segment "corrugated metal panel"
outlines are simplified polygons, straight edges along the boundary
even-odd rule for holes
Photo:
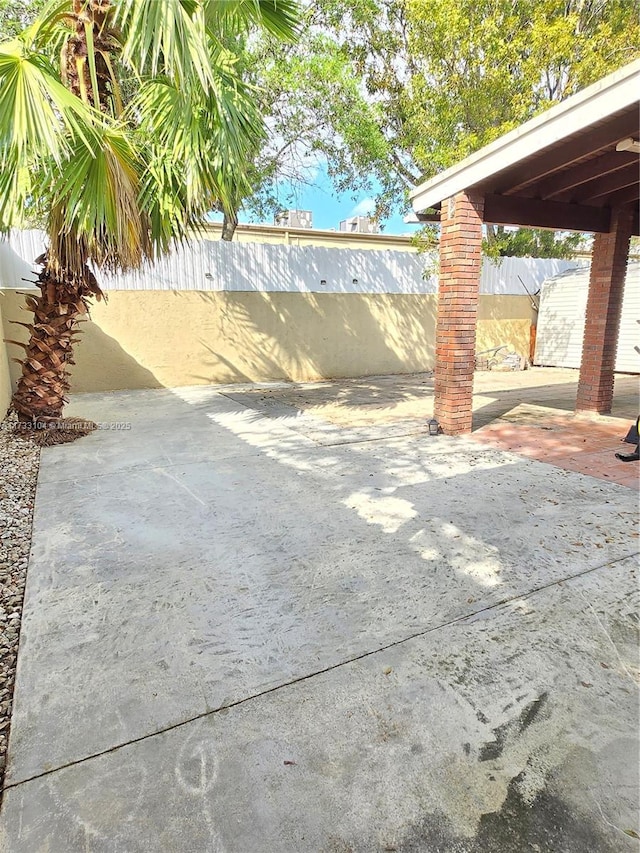
[[[425,267],[434,267],[434,258],[398,250],[372,250],[227,242],[203,239],[175,249],[171,254],[136,272],[117,276],[99,275],[104,290],[203,290],[356,293],[436,293],[437,275],[424,276]],[[482,294],[526,295],[518,275],[532,294],[539,290],[544,280],[583,262],[548,259],[505,258],[498,264],[484,259],[480,288]],[[28,274],[34,258],[44,251],[44,234],[38,231],[12,232],[9,245],[0,245],[0,272],[4,286],[16,286],[16,267]]]
[[[623,372],[640,373],[640,263],[631,263],[628,267],[623,298],[621,320],[616,363],[616,370]]]
[[[545,282],[542,288],[536,342],[535,363],[542,366],[550,366],[579,368],[581,361],[589,279],[588,269],[563,274]],[[616,371],[636,373],[640,371],[640,263],[631,262],[628,269],[623,299],[616,365]]]
[[[424,259],[417,254],[398,250],[364,250],[321,247],[239,243],[205,240],[193,240],[190,245],[178,247],[170,254],[136,272],[113,276],[100,273],[99,280],[104,290],[201,290],[357,293],[436,293],[437,281],[435,277],[424,277]],[[0,247],[0,263],[4,269],[3,286],[15,286],[16,257],[10,258],[11,249],[23,262],[22,269],[29,270],[33,259],[44,250],[44,235],[40,232],[17,232],[11,235],[10,244]]]
[[[497,262],[484,258],[483,265],[480,292],[487,294],[526,295],[526,291],[519,279],[520,276],[530,294],[537,293],[546,279],[559,275],[570,269],[583,268],[588,266],[587,262],[571,260],[506,257]]]

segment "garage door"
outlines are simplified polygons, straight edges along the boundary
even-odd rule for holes
[[[544,282],[541,289],[535,355],[535,365],[550,366],[580,368],[588,291],[589,273],[587,269],[573,270]],[[628,267],[624,293],[616,365],[616,370],[620,372],[640,373],[640,262],[631,262]]]

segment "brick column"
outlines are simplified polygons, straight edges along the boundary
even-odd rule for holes
[[[435,394],[435,416],[446,435],[470,432],[472,424],[472,403],[477,311],[481,265],[482,219],[484,204],[483,196],[462,192],[442,203],[440,247],[440,269],[436,337]]]
[[[633,216],[632,208],[612,210],[610,233],[596,233],[593,245],[588,298],[585,323],[583,348],[576,404],[576,410],[597,412],[602,414],[610,412],[613,398],[614,374],[622,302]]]

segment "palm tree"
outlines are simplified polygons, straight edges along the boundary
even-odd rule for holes
[[[260,27],[279,39],[295,39],[298,17],[295,0],[55,0],[16,40],[0,44],[0,230],[5,231],[37,216],[43,221],[48,235],[48,249],[40,258],[39,295],[26,297],[34,318],[25,325],[30,335],[22,365],[22,373],[12,404],[20,421],[36,426],[59,424],[69,385],[69,372],[80,318],[87,313],[91,299],[103,297],[94,270],[126,271],[148,262],[194,232],[215,205],[232,212],[238,194],[247,194],[250,156],[265,131],[253,91],[236,72],[237,54],[248,32]]]

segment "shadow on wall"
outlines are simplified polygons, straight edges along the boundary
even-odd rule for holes
[[[484,351],[493,347],[507,346],[509,350],[528,358],[530,349],[531,326],[536,324],[537,313],[532,307],[531,300],[528,296],[502,295],[481,295],[479,299],[476,344],[476,352]]]
[[[537,337],[534,363],[539,366],[546,366],[553,367],[558,366],[577,369],[581,367],[584,327],[584,322],[580,322],[580,314],[576,311],[576,320],[569,319],[556,311],[547,311],[545,317],[544,334]]]
[[[259,267],[263,255],[244,251],[248,247],[236,246],[225,249],[220,258],[235,262],[224,267],[228,281],[245,289],[215,290],[169,290],[161,274],[157,290],[109,290],[109,304],[97,303],[92,310],[92,320],[78,346],[72,375],[73,391],[97,391],[135,388],[281,380],[296,381],[427,372],[434,367],[437,293],[388,292],[392,284],[408,288],[407,271],[393,253],[383,265],[378,252],[346,254],[330,250],[296,251],[294,264],[286,247],[263,247],[271,259],[266,268]],[[480,349],[504,344],[527,355],[531,311],[526,296],[481,295],[477,341]],[[297,279],[309,286],[324,277],[333,292],[295,292],[275,289],[292,275],[297,270]],[[194,283],[198,281],[198,259],[194,253],[185,253],[185,263]],[[344,291],[357,280],[368,293]],[[7,304],[23,299],[8,290],[4,293]],[[14,282],[25,270],[11,267],[9,277]],[[20,328],[9,326],[4,334],[19,338]],[[269,290],[252,289],[267,278]],[[403,260],[417,263],[416,257],[407,255]],[[16,308],[15,314],[27,316]]]
[[[82,334],[75,353],[76,364],[70,370],[72,392],[93,392],[133,388],[158,388],[163,387],[151,370],[144,367],[122,347],[116,339],[107,334],[95,323],[88,320],[80,324]],[[23,309],[25,291],[7,290],[0,292],[0,311],[4,338],[27,342],[28,330],[9,322],[13,320],[28,322],[29,312]],[[14,361],[9,360],[8,371],[12,390],[15,390],[21,371],[20,365]],[[7,342],[5,346],[9,359],[23,357],[23,350]]]
[[[424,259],[412,251],[340,249],[317,246],[277,246],[260,243],[249,244],[204,240],[195,247],[198,258],[192,257],[194,277],[191,281],[197,281],[198,274],[206,276],[214,290],[227,290],[237,292],[302,292],[329,293],[435,293],[437,288],[436,278],[424,278]],[[185,279],[178,274],[173,279],[177,282]]]
[[[421,279],[423,260],[407,252],[350,251],[313,247],[222,244],[204,240],[163,259],[157,266],[119,280],[133,289],[116,290],[118,279],[106,280],[110,303],[96,305],[76,353],[77,363],[72,373],[74,391],[92,391],[196,384],[280,380],[296,381],[427,372],[434,367],[436,302],[436,282]],[[516,273],[530,285],[541,262],[531,260],[529,271],[522,269],[522,259],[506,259],[498,268],[485,263],[476,350],[502,345],[528,356],[531,310],[527,295],[512,295],[512,280]],[[14,235],[16,245],[0,243],[0,277],[7,303],[18,297],[8,291],[33,271],[24,258],[34,257],[42,247],[42,235],[35,231]],[[20,337],[20,328],[9,326],[4,332],[9,337]],[[186,289],[169,289],[179,281]],[[204,290],[190,290],[201,282]]]
[[[219,325],[214,334],[197,341],[208,354],[204,362],[204,372],[193,377],[198,381],[230,381],[289,380],[296,381],[425,371],[432,368],[434,360],[436,297],[431,295],[244,293],[221,293],[199,292],[197,297],[206,304],[206,315]],[[176,292],[178,300],[188,304],[192,295],[187,292]],[[221,370],[232,371],[230,375],[212,380],[211,376],[220,377]]]
[[[108,304],[96,303],[91,310],[92,320],[83,324],[83,334],[75,353],[76,363],[72,370],[72,390],[82,392],[178,386],[199,384],[274,381],[302,382],[323,379],[423,373],[433,369],[437,300],[436,294],[334,294],[270,292],[160,291],[110,291]],[[493,296],[480,298],[477,350],[504,344],[527,355],[531,309],[526,297]],[[22,307],[25,297],[16,290],[5,290],[1,295],[5,324],[4,337],[26,340],[26,330],[7,324],[10,319],[29,319]],[[10,365],[14,386],[19,374],[19,365]],[[11,356],[22,356],[22,351],[9,346]]]
[[[82,323],[82,335],[77,347],[75,358],[76,364],[70,369],[72,392],[97,392],[115,390],[145,388],[160,388],[164,387],[151,370],[145,367],[121,346],[117,339],[107,334],[94,322],[88,320]]]
[[[434,356],[436,296],[428,294],[338,294],[178,291],[110,291],[108,304],[98,303],[92,307],[92,321],[86,323],[75,354],[76,364],[72,370],[72,390],[77,392],[277,380],[302,381],[316,379],[419,372],[432,369]],[[26,340],[26,330],[7,324],[10,319],[25,320],[29,315],[21,309],[25,298],[19,292],[6,290],[2,294],[6,337]],[[13,363],[11,372],[14,384],[19,376],[19,366]],[[23,355],[11,347],[10,355]]]
[[[9,363],[9,355],[7,351],[7,347],[4,343],[0,343],[0,419],[4,416],[10,404],[12,395],[12,387]],[[2,303],[0,300],[0,330],[4,329],[2,310]],[[5,333],[2,338],[6,337]]]

